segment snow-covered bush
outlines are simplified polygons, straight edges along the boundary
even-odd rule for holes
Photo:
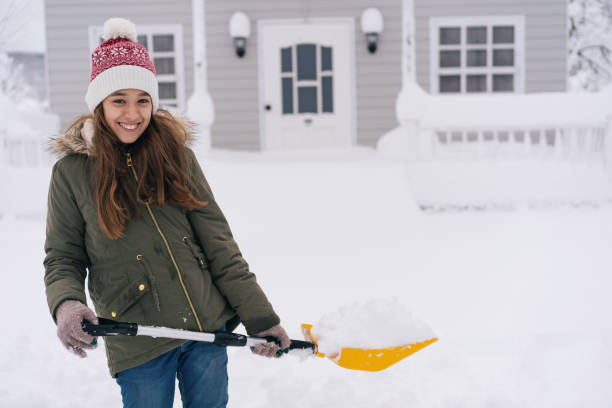
[[[13,64],[11,58],[0,51],[0,171],[3,175],[3,179],[0,183],[0,218],[7,214],[41,214],[44,210],[45,202],[40,200],[34,190],[23,186],[33,186],[41,179],[48,179],[49,166],[53,158],[46,148],[48,138],[59,131],[59,116],[47,112],[46,102],[38,100],[34,97],[35,93],[30,86],[20,67]]]
[[[572,91],[596,91],[601,89],[611,82],[612,76],[612,0],[569,0],[568,9],[568,89]]]
[[[23,72],[23,66],[14,64],[12,59],[6,53],[0,52],[0,95],[13,101],[23,100],[24,98],[29,99],[35,99],[35,93],[24,77]]]
[[[44,154],[44,144],[47,138],[59,130],[59,118],[55,115],[47,112],[47,102],[35,99],[36,93],[28,83],[27,79],[23,74],[22,67],[14,65],[11,58],[7,54],[0,52],[0,154],[0,163],[21,166],[35,166],[48,163],[49,157]],[[32,152],[32,145],[36,146]]]

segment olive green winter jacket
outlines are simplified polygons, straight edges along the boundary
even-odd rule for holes
[[[90,296],[98,316],[128,322],[198,331],[215,331],[225,324],[231,332],[241,320],[250,335],[277,325],[279,320],[236,245],[227,222],[216,202],[192,150],[186,149],[186,169],[195,184],[194,197],[207,204],[190,212],[171,202],[160,208],[139,203],[140,216],[129,222],[121,239],[112,240],[106,237],[99,226],[97,210],[90,193],[91,173],[95,167],[95,155],[80,133],[80,129],[72,129],[54,142],[53,147],[63,156],[53,167],[49,190],[44,265],[47,300],[52,316],[62,300],[75,299],[87,303],[84,288],[86,277]],[[104,338],[111,375],[146,362],[180,345],[185,341],[161,338],[116,336]],[[132,186],[135,197],[138,153],[135,149],[128,164],[128,153],[125,160],[126,180]]]

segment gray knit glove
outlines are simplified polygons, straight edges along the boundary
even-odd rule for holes
[[[261,337],[272,336],[279,340],[281,344],[280,348],[276,343],[270,343],[260,344],[254,347],[251,347],[251,351],[255,354],[260,355],[266,357],[275,357],[278,351],[282,349],[286,349],[291,345],[291,341],[288,335],[284,329],[281,325],[276,325],[271,328],[261,332],[255,334],[255,337]]]
[[[93,311],[81,302],[74,300],[64,300],[56,310],[57,334],[61,342],[66,348],[84,359],[87,355],[84,349],[95,349],[98,344],[92,342],[95,338],[84,332],[81,327],[81,323],[83,319],[87,320],[92,323],[98,324],[98,319]]]

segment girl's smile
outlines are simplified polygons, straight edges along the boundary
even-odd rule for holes
[[[140,123],[130,124],[119,122],[119,125],[123,128],[129,131],[133,131],[136,130]]]

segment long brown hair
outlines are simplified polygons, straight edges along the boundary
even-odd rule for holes
[[[92,174],[91,184],[93,188],[92,197],[97,207],[100,226],[107,237],[114,239],[123,237],[125,228],[129,220],[140,216],[138,202],[156,206],[160,209],[168,201],[172,201],[189,211],[207,204],[197,200],[192,193],[193,184],[185,162],[186,140],[191,137],[189,129],[169,112],[160,108],[152,116],[148,126],[136,142],[126,145],[121,142],[110,128],[104,117],[102,107],[100,103],[91,115],[77,119],[76,123],[92,118],[94,131],[92,142],[95,158],[95,169]],[[129,179],[135,180],[127,164],[127,151],[131,154],[138,178],[136,198],[130,187]]]

